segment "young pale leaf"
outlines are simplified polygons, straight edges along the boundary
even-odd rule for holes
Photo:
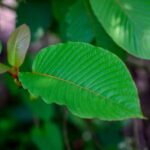
[[[91,5],[94,12],[99,21],[102,25],[106,31],[117,44],[125,50],[130,53],[138,57],[144,58],[146,59],[150,59],[150,12],[150,1],[146,0],[95,0],[90,0]]]
[[[19,27],[13,32],[12,33],[8,41],[7,45],[8,61],[10,65],[17,67],[21,66],[24,61],[30,42],[31,35],[30,34],[30,30],[28,26],[24,24],[25,25],[23,25]]]
[[[10,71],[10,67],[4,64],[0,63],[0,74],[2,74],[8,71],[9,69]]]
[[[29,90],[29,92],[37,96],[41,96],[46,103],[56,103],[62,105],[66,105],[72,113],[81,117],[88,118],[92,118],[96,117],[105,120],[118,120],[128,118],[137,117],[142,118],[142,114],[140,109],[139,100],[136,88],[131,76],[123,62],[116,56],[109,52],[101,48],[95,47],[89,44],[82,43],[78,42],[68,42],[70,43],[56,45],[43,49],[37,56],[34,62],[33,67],[33,72],[24,73],[20,73],[19,78],[24,88]]]
[[[2,51],[2,43],[0,41],[0,55]]]

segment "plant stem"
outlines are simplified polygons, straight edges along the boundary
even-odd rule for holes
[[[63,128],[64,140],[66,147],[67,150],[71,150],[69,142],[68,134],[67,125],[67,121],[68,113],[66,109],[64,109],[64,113],[63,122]]]
[[[88,129],[92,135],[94,143],[95,143],[96,147],[100,150],[102,150],[103,149],[99,142],[99,140],[96,135],[95,132],[94,130],[93,132],[92,124],[91,120],[85,120],[87,124],[88,128]]]

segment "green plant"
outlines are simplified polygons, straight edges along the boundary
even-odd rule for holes
[[[18,85],[29,91],[33,95],[37,97],[39,96],[47,103],[54,103],[62,105],[66,105],[70,111],[74,114],[84,118],[99,118],[103,120],[117,120],[135,117],[143,118],[140,107],[137,91],[134,83],[129,72],[124,64],[118,57],[111,53],[101,48],[95,47],[89,44],[84,43],[80,42],[71,42],[63,44],[59,44],[45,48],[37,55],[34,61],[31,72],[20,72],[19,69],[23,62],[29,45],[30,37],[30,33],[29,29],[26,25],[22,25],[12,33],[8,41],[8,61],[12,68],[1,63],[1,73],[8,72],[12,75]]]
[[[149,42],[150,38],[149,34],[150,32],[150,2],[143,0],[126,1],[122,0],[63,0],[45,0],[44,2],[41,0],[26,0],[26,2],[18,2],[19,6],[16,11],[17,15],[17,26],[21,25],[11,35],[7,43],[7,59],[9,66],[0,62],[0,75],[7,72],[10,74],[21,91],[17,92],[16,88],[6,74],[6,78],[11,84],[6,83],[13,93],[20,94],[22,99],[28,104],[35,117],[35,123],[36,127],[31,132],[33,141],[39,149],[63,149],[61,134],[58,127],[52,120],[54,112],[60,116],[59,112],[54,111],[50,104],[54,103],[65,106],[72,114],[79,117],[75,119],[72,115],[69,121],[77,125],[80,129],[87,128],[86,126],[79,118],[94,119],[96,118],[107,121],[114,121],[135,118],[145,119],[142,113],[137,89],[129,70],[126,66],[127,58],[130,55],[143,59],[150,59],[150,46]],[[30,41],[36,41],[49,31],[57,34],[62,41],[61,43],[49,46],[40,50],[34,59],[31,71],[26,69],[31,67],[30,55],[26,56]],[[42,120],[43,125],[37,123],[36,117]],[[26,102],[28,92],[32,101]],[[45,144],[49,141],[51,141],[50,148]],[[0,54],[2,50],[2,46],[0,42]],[[68,143],[66,139],[65,143],[67,148]],[[67,124],[64,120],[64,126]],[[25,63],[29,63],[28,67]],[[35,99],[36,103],[32,103]],[[7,121],[3,120],[7,125]],[[66,133],[64,130],[64,138]],[[56,137],[51,136],[56,134]]]

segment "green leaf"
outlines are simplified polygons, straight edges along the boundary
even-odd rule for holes
[[[2,51],[2,43],[0,41],[0,55]]]
[[[52,8],[53,14],[56,20],[61,23],[63,20],[64,22],[64,19],[67,13],[70,6],[72,5],[77,1],[75,0],[62,0],[64,1],[60,0],[51,0],[52,6]]]
[[[72,113],[81,117],[88,118],[92,118],[96,117],[105,120],[118,120],[128,118],[137,117],[142,118],[137,91],[134,83],[129,72],[124,64],[118,57],[107,51],[101,48],[95,47],[89,44],[82,43],[78,42],[69,42],[71,43],[61,44],[55,45],[44,49],[39,53],[34,61],[32,73],[20,73],[19,78],[24,88],[29,90],[29,92],[37,96],[41,96],[46,103],[56,103],[62,105],[66,105]]]
[[[30,30],[27,25],[23,24],[25,25],[23,25],[19,27],[13,32],[12,33],[8,41],[7,46],[8,60],[9,64],[16,67],[20,67],[24,61],[26,55],[30,42]]]
[[[33,116],[34,116],[46,122],[50,120],[51,117],[52,119],[53,114],[53,110],[54,112],[52,105],[49,105],[45,103],[42,101],[40,100],[42,99],[38,99],[31,101],[30,102],[28,98],[27,101],[26,100],[28,106],[29,106],[33,114]]]
[[[60,0],[51,0],[53,14],[58,23],[59,27],[58,28],[59,32],[58,30],[60,36],[63,41],[67,41],[66,33],[67,27],[66,20],[65,20],[67,12],[69,11],[70,6],[74,4],[76,0],[62,0],[64,1]]]
[[[144,0],[94,0],[90,0],[91,5],[94,12],[99,21],[102,25],[106,31],[117,44],[121,47],[128,52],[133,55],[141,58],[150,59],[150,12],[150,1]]]
[[[4,64],[0,63],[0,74],[6,73],[6,72],[10,70],[10,67]]]
[[[96,41],[96,45],[97,45],[104,48],[105,49],[110,51],[118,56],[123,60],[126,60],[127,56],[127,55],[126,51],[125,51],[118,46],[105,31],[100,23],[96,17],[93,12],[90,4],[89,1],[86,1],[85,3],[88,13],[89,11],[88,15],[92,25],[93,31],[95,34]]]
[[[39,128],[37,127],[33,129],[31,135],[32,133],[32,137],[33,141],[39,149],[40,150],[63,150],[63,145],[62,140],[61,133],[59,129],[55,124],[51,123],[47,123],[46,125],[45,123],[43,128]]]
[[[83,0],[80,0],[75,3],[75,4],[71,6],[69,10],[66,18],[67,26],[67,36],[68,40],[75,41],[87,42],[91,42],[93,40],[94,34],[92,29],[91,24],[89,20],[88,13],[87,11]]]

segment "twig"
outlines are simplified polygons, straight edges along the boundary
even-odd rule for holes
[[[136,146],[135,144],[137,150],[148,150],[148,147],[147,149],[145,138],[143,134],[143,125],[141,120],[137,120],[135,119],[133,123],[135,124],[133,124],[134,126],[134,134],[135,142]]]
[[[85,120],[88,126],[88,128],[92,135],[93,139],[93,141],[94,141],[96,146],[99,150],[103,149],[99,142],[99,141],[94,131],[93,132],[92,123],[90,122],[91,121]]]
[[[64,140],[66,147],[67,150],[71,150],[69,142],[68,134],[67,125],[67,121],[68,113],[66,109],[64,109],[64,113],[63,124],[63,130],[64,136]]]

